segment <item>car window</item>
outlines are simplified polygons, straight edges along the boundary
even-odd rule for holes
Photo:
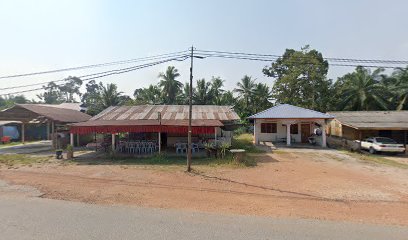
[[[370,139],[365,140],[370,143],[373,143],[373,141],[374,140]]]
[[[389,144],[395,144],[396,142],[395,140],[388,138],[382,137],[378,137],[380,138],[376,138],[376,142],[380,143]]]

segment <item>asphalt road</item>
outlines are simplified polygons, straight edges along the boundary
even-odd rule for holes
[[[69,240],[78,239],[162,239],[232,239],[236,240],[243,239],[344,239],[350,240],[355,239],[407,239],[408,233],[408,228],[402,227],[310,220],[279,219],[248,216],[209,214],[175,210],[154,209],[119,206],[103,206],[30,197],[11,196],[2,194],[0,198],[0,239],[4,240],[47,239],[65,239]]]

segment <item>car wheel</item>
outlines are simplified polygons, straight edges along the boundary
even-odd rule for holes
[[[376,152],[376,150],[374,148],[370,147],[369,152],[371,154],[375,154]]]

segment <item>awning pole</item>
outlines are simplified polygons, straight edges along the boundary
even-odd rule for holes
[[[23,122],[21,126],[21,134],[22,132],[21,136],[22,134],[21,139],[22,143],[25,144],[25,123]]]

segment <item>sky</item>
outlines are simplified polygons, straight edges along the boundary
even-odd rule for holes
[[[285,1],[261,0],[215,0],[197,1],[189,0],[135,1],[115,0],[110,1],[74,0],[44,1],[0,0],[0,76],[41,71],[131,59],[172,52],[187,50],[193,45],[197,49],[282,55],[287,48],[299,49],[303,46],[308,45],[322,53],[324,57],[408,60],[408,1],[402,0],[377,1],[373,0],[344,0],[340,1],[314,0],[303,1],[289,0]],[[225,59],[208,58],[194,60],[194,78],[210,80],[213,75],[225,79],[225,89],[233,89],[238,81],[245,75],[249,75],[261,82],[273,86],[273,79],[266,77],[262,74],[262,68],[270,63]],[[165,64],[100,79],[103,83],[116,83],[120,91],[132,96],[135,89],[158,83],[158,74],[164,71],[168,65],[174,65],[181,73],[180,82],[187,82],[189,78],[189,61]],[[125,67],[117,66],[9,79],[0,79],[1,88],[27,84],[57,80],[70,76],[77,76]],[[333,67],[329,69],[328,77],[334,79],[354,70],[352,67]],[[30,98],[35,98],[39,91],[25,94]],[[0,91],[0,95],[16,90]]]

